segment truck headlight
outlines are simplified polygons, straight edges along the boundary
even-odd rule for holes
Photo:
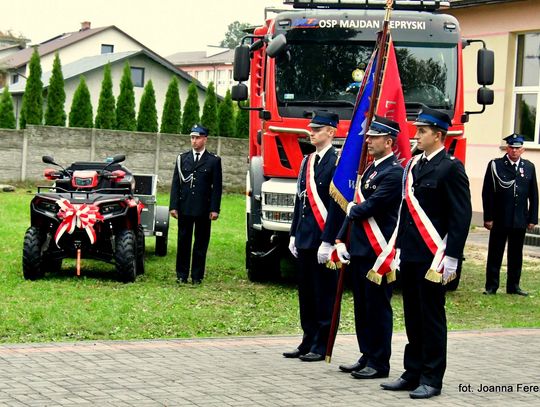
[[[293,218],[293,213],[291,212],[273,211],[269,211],[265,210],[264,212],[263,210],[263,218],[264,220],[276,222],[291,223]]]
[[[273,206],[294,207],[294,202],[295,196],[292,194],[275,193],[265,192],[264,195],[264,200],[263,204]]]

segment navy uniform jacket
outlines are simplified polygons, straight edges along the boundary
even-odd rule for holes
[[[401,191],[403,171],[395,156],[391,156],[383,161],[370,172],[369,168],[364,174],[361,180],[361,190],[365,201],[352,207],[348,219],[345,220],[337,238],[346,242],[349,218],[352,222],[349,243],[349,253],[354,256],[371,257],[376,257],[361,222],[373,216],[386,240],[388,241],[396,226],[399,207],[401,200]]]
[[[182,172],[184,179],[188,179],[193,175],[192,181],[183,182],[178,171],[178,158],[175,166],[171,188],[170,203],[170,210],[177,210],[181,215],[188,216],[207,216],[211,212],[219,212],[222,192],[222,176],[221,159],[216,155],[205,150],[195,166],[192,149],[183,153],[179,156],[181,160]]]
[[[438,232],[442,239],[448,233],[445,255],[461,259],[468,234],[472,215],[472,210],[469,183],[463,164],[443,150],[426,163],[420,172],[413,168],[414,179],[413,188],[414,195]],[[419,262],[429,262],[433,260],[433,255],[424,242],[412,218],[405,201],[404,200],[402,207],[396,247],[401,249],[400,261]]]
[[[337,233],[343,221],[345,214],[329,194],[329,189],[333,176],[337,159],[337,153],[335,148],[331,147],[324,156],[315,168],[315,180],[317,187],[317,191],[327,210],[328,214],[324,229],[322,233],[316,221],[308,197],[300,197],[296,194],[293,218],[291,229],[291,236],[295,236],[295,244],[298,249],[314,249],[319,247],[322,240],[333,244]],[[308,160],[305,158],[301,166],[299,183],[300,191],[306,191],[306,169]]]
[[[484,179],[482,193],[484,216],[484,221],[492,221],[499,226],[510,228],[524,229],[530,224],[538,224],[538,189],[534,163],[520,158],[519,167],[516,173],[507,155],[501,158],[494,159],[488,165]],[[502,181],[515,181],[515,187],[503,188],[492,171],[492,162],[496,164],[496,172]]]

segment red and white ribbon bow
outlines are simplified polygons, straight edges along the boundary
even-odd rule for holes
[[[56,201],[60,208],[58,213],[58,217],[63,220],[55,234],[55,241],[57,245],[62,235],[66,232],[71,235],[76,227],[85,230],[89,237],[91,244],[94,244],[96,240],[96,233],[93,226],[96,222],[103,220],[103,216],[99,213],[99,207],[91,204],[71,204],[67,199],[63,198]]]

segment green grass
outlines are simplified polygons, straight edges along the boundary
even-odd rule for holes
[[[248,282],[244,268],[244,197],[240,195],[224,195],[220,219],[213,223],[212,236],[208,254],[207,273],[203,286],[177,285],[175,280],[176,222],[172,221],[169,236],[169,254],[164,258],[153,256],[154,238],[147,238],[147,253],[146,274],[132,284],[123,284],[115,280],[114,265],[85,259],[82,263],[82,277],[76,278],[73,260],[65,260],[61,273],[47,274],[44,279],[32,282],[23,280],[21,265],[23,235],[29,224],[29,203],[33,195],[33,188],[25,187],[14,193],[0,193],[0,290],[2,297],[0,312],[0,342],[25,342],[103,339],[177,338],[240,335],[282,334],[299,334],[297,294],[293,283],[271,284],[257,284]],[[523,271],[522,286],[533,294],[527,298],[502,294],[488,297],[481,294],[483,285],[483,254],[481,250],[468,250],[468,257],[460,290],[447,296],[448,321],[450,329],[479,329],[493,327],[536,327],[540,318],[540,277],[537,272],[540,261],[527,260]],[[354,332],[351,293],[346,291],[343,303],[341,332]],[[401,296],[398,292],[393,298],[395,330],[403,330]],[[159,204],[168,205],[168,195],[161,192],[158,198]]]

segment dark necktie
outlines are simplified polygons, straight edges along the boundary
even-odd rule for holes
[[[418,165],[418,171],[420,172],[424,166],[427,162],[428,161],[426,157],[422,157],[419,162]]]
[[[318,164],[320,160],[320,156],[317,154],[316,153],[314,165],[316,167]]]
[[[513,163],[512,165],[515,173],[516,171],[517,173],[517,163]]]
[[[199,158],[200,154],[201,153],[197,152],[195,154],[195,165],[199,160]]]

